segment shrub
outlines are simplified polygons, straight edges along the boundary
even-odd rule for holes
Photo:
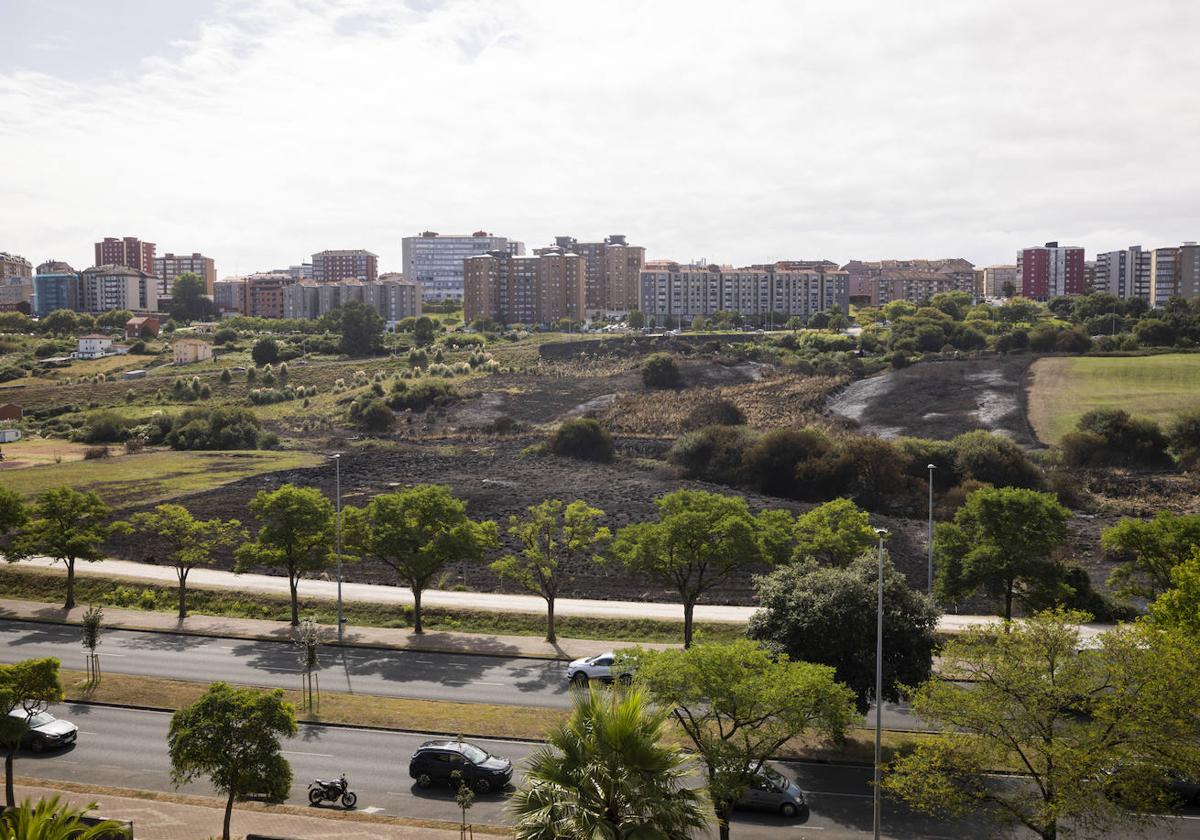
[[[1037,468],[1011,439],[982,430],[977,430],[957,436],[951,441],[956,453],[955,467],[961,476],[997,487],[1015,487],[1035,489],[1041,485],[1041,477]]]
[[[746,480],[744,463],[746,452],[756,439],[755,434],[745,426],[735,425],[710,425],[687,433],[676,441],[666,456],[669,462],[682,468],[689,478],[736,486]]]
[[[690,430],[699,429],[708,426],[738,426],[745,423],[745,416],[738,406],[729,400],[719,399],[703,403],[692,409],[683,422],[683,428]]]
[[[1200,465],[1200,409],[1194,409],[1178,414],[1171,423],[1167,431],[1168,444],[1171,450],[1185,469],[1193,469]]]
[[[173,422],[170,430],[165,437],[165,442],[174,449],[191,450],[255,449],[258,443],[259,425],[257,418],[248,410],[237,408],[214,407],[210,408],[190,408],[181,413]]]
[[[256,442],[259,449],[268,450],[277,449],[280,444],[280,438],[275,432],[267,431],[263,431],[258,434]]]
[[[251,351],[251,357],[256,365],[261,366],[276,362],[279,357],[279,350],[277,342],[273,338],[267,337],[255,342]]]
[[[889,356],[889,362],[894,369],[901,369],[909,366],[911,362],[908,355],[903,350],[896,350]]]
[[[649,355],[642,364],[641,371],[643,383],[646,387],[655,388],[677,388],[682,386],[682,378],[677,363],[671,355],[663,353]]]
[[[96,411],[88,415],[81,433],[81,441],[88,443],[116,443],[124,441],[128,435],[128,421],[115,412],[111,411]]]
[[[440,381],[424,380],[410,387],[403,381],[394,381],[387,400],[387,405],[394,410],[399,411],[407,409],[418,412],[423,411],[432,406],[443,406],[456,400],[458,396],[453,387],[448,383]]]
[[[593,418],[575,418],[566,421],[559,426],[550,442],[550,450],[557,455],[584,460],[603,462],[611,461],[613,457],[613,444],[610,434]]]
[[[1123,409],[1095,409],[1084,414],[1077,423],[1076,431],[1066,434],[1059,443],[1065,462],[1076,467],[1115,466],[1160,468],[1171,465],[1171,460],[1167,453],[1167,439],[1156,422],[1146,419],[1133,417]]]
[[[232,375],[229,369],[225,367],[222,371],[220,375],[220,380],[222,384],[230,384],[232,380]]]
[[[37,345],[34,352],[35,357],[40,358],[47,358],[56,355],[59,351],[59,347],[57,343],[52,341],[46,341]]]
[[[83,455],[84,460],[104,459],[110,457],[110,452],[108,446],[94,446],[85,449]]]
[[[382,399],[368,394],[360,395],[351,405],[349,412],[349,418],[352,424],[361,431],[372,433],[383,433],[389,431],[394,424],[395,416],[392,411]]]
[[[423,368],[427,367],[429,360],[428,353],[424,349],[418,348],[412,348],[408,354],[408,363],[411,368]]]
[[[801,465],[828,455],[833,447],[833,443],[824,431],[815,427],[807,427],[803,429],[776,429],[762,436],[746,451],[745,468],[747,480],[766,494],[792,498],[808,498],[799,474]]]
[[[147,350],[147,346],[144,340],[138,340],[131,345],[129,349],[129,353],[139,355],[146,354]]]
[[[214,334],[213,339],[214,346],[220,346],[237,339],[237,332],[230,328],[226,327],[217,330]]]
[[[473,348],[483,348],[486,342],[483,336],[472,334],[451,333],[442,338],[441,342],[448,347],[456,349]]]

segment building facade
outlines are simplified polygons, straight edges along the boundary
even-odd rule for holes
[[[640,273],[645,265],[645,248],[628,244],[624,234],[613,234],[598,242],[581,242],[570,236],[556,236],[555,245],[548,248],[536,249],[535,255],[557,250],[579,254],[584,257],[586,269],[585,290],[586,310],[589,317],[620,316],[638,307],[640,296]]]
[[[1018,285],[1023,296],[1037,300],[1046,300],[1052,297],[1083,294],[1086,288],[1084,248],[1076,246],[1061,246],[1056,242],[1048,242],[1043,246],[1037,246],[1023,249],[1017,252]]]
[[[1177,288],[1177,295],[1193,302],[1200,299],[1200,246],[1195,242],[1185,242],[1178,250],[1178,254],[1176,262]]]
[[[213,297],[214,303],[219,313],[241,313],[244,307],[245,285],[245,278],[227,278],[223,280],[215,281],[213,285]]]
[[[792,268],[786,263],[738,268],[670,263],[646,268],[640,274],[640,309],[648,317],[684,320],[710,316],[722,311],[736,311],[749,318],[773,317],[777,313],[781,318],[799,317],[806,320],[814,314],[834,306],[847,307],[849,300],[849,278],[847,272],[815,268]]]
[[[861,306],[882,306],[894,300],[906,300],[913,303],[923,303],[934,294],[953,291],[967,292],[974,299],[977,294],[977,274],[973,264],[963,258],[944,258],[940,259],[919,259],[866,261],[852,260],[842,267],[847,276],[847,296],[850,303]]]
[[[532,256],[514,255],[505,250],[495,250],[488,253],[467,258],[464,267],[464,320],[468,323],[478,318],[489,318],[504,323],[517,323],[531,325],[551,325],[563,319],[582,321],[586,315],[586,262],[583,255],[552,247]]]
[[[421,313],[421,298],[419,286],[395,273],[388,273],[373,281],[343,281],[321,284],[311,281],[300,281],[284,288],[284,318],[319,318],[336,308],[356,299],[374,309],[390,328],[405,317],[418,317]]]
[[[198,253],[178,256],[168,252],[165,256],[153,258],[154,273],[160,278],[159,292],[161,296],[169,296],[175,278],[184,273],[194,273],[205,282],[205,294],[214,295],[214,284],[216,280],[214,259]]]
[[[328,250],[312,254],[312,279],[320,283],[352,280],[375,281],[378,277],[378,259],[377,254],[362,249]],[[292,275],[290,268],[287,274]]]
[[[469,258],[500,250],[513,256],[523,256],[525,252],[523,243],[483,231],[477,231],[468,235],[453,234],[447,235],[426,231],[417,236],[402,239],[402,275],[419,285],[425,300],[431,301],[464,300],[464,261]]]
[[[32,264],[21,256],[0,251],[0,285],[16,284],[21,285],[27,285],[33,274]]]
[[[1151,296],[1151,253],[1143,250],[1141,246],[1135,245],[1123,250],[1106,252],[1097,254],[1094,287],[1096,291],[1110,294],[1125,300],[1137,298],[1153,303]]]
[[[1169,298],[1175,296],[1178,290],[1178,277],[1177,272],[1180,248],[1176,247],[1155,248],[1149,255],[1149,301],[1152,306],[1161,306],[1166,304]]]
[[[130,267],[149,274],[154,274],[155,244],[143,241],[136,237],[107,237],[94,245],[94,266],[114,265]]]
[[[1021,295],[1021,291],[1019,274],[1016,265],[994,265],[978,269],[978,284],[977,295],[978,299],[989,298],[1000,298],[1008,296],[1006,290],[1011,289],[1013,295]]]
[[[246,276],[242,288],[241,312],[247,316],[274,319],[284,317],[284,303],[286,289],[299,281],[287,274],[273,273],[260,273]]]
[[[125,265],[102,265],[86,269],[82,274],[80,284],[80,309],[85,312],[100,313],[115,309],[124,309],[136,312],[156,312],[158,308],[158,289],[157,278],[151,274]]]
[[[192,338],[183,338],[175,341],[172,346],[174,365],[182,365],[195,363],[213,359],[212,345],[202,339]]]
[[[26,282],[9,282],[5,284],[0,284],[0,312],[21,312],[27,315],[33,314],[32,304],[34,288],[31,278],[26,278]],[[19,279],[14,277],[10,281]]]
[[[67,263],[56,261],[47,261],[37,266],[37,272],[33,279],[33,313],[38,317],[42,317],[58,309],[80,310],[81,306],[79,274]]]

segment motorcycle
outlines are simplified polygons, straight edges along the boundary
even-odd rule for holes
[[[357,795],[348,789],[348,783],[343,773],[338,780],[316,780],[309,785],[309,801],[311,805],[316,806],[326,801],[333,802],[340,800],[344,808],[353,809],[357,801]]]

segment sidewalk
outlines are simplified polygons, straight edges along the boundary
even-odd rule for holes
[[[132,822],[135,840],[202,840],[220,835],[224,813],[224,802],[213,798],[194,796],[163,798],[146,798],[105,793],[78,792],[87,786],[54,783],[54,787],[18,782],[15,787],[17,800],[46,798],[57,795],[79,808],[94,802],[100,805],[91,815]],[[347,837],[368,840],[459,840],[459,829],[437,828],[401,824],[391,819],[361,814],[311,809],[312,815],[298,813],[306,809],[295,806],[271,806],[252,803],[235,804],[231,827],[234,836],[241,837],[250,833],[315,840],[342,840]],[[476,834],[485,839],[497,835],[482,834],[476,828]]]

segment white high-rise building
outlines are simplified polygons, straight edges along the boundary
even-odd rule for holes
[[[1151,293],[1151,252],[1145,251],[1138,244],[1123,250],[1097,254],[1094,284],[1095,291],[1111,294],[1122,299],[1130,299],[1139,298],[1153,304]]]
[[[503,251],[513,256],[523,256],[526,250],[523,243],[483,231],[478,231],[468,235],[452,234],[448,235],[426,230],[418,236],[406,237],[402,239],[402,276],[420,285],[425,300],[436,301],[451,300],[462,301],[464,290],[464,259],[485,254],[490,251]]]

